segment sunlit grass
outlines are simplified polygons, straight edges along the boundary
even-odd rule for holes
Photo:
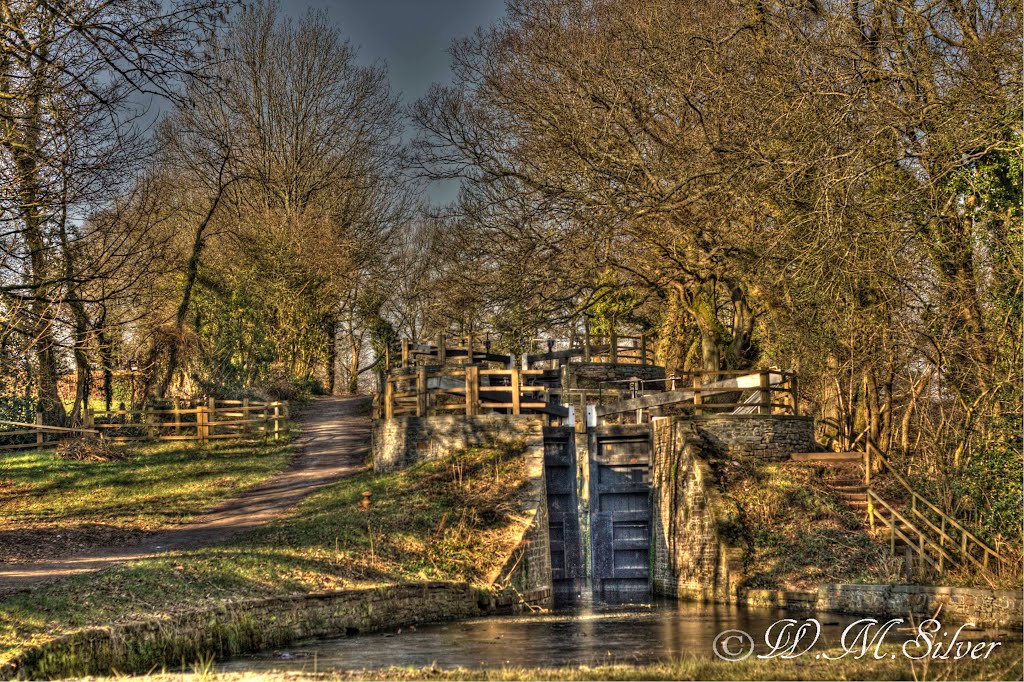
[[[127,459],[107,462],[62,461],[49,451],[0,455],[0,529],[14,526],[22,530],[33,524],[68,525],[99,523],[141,530],[151,530],[185,520],[215,503],[263,480],[284,468],[288,460],[289,447],[285,444],[250,441],[233,441],[207,445],[175,442],[124,446],[131,454]]]
[[[0,601],[0,664],[29,644],[39,642],[74,628],[198,608],[202,605],[240,599],[411,580],[437,579],[481,582],[513,549],[525,524],[518,514],[526,470],[520,450],[475,449],[380,476],[369,472],[332,484],[306,498],[292,514],[219,546],[121,565],[95,574],[78,576]],[[369,511],[359,508],[364,490],[373,493]]]

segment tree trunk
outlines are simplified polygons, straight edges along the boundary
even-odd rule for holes
[[[692,318],[700,333],[701,367],[704,372],[704,382],[718,380],[718,373],[722,368],[722,350],[725,345],[727,331],[719,319],[715,305],[714,284],[703,283],[689,286],[676,282],[674,286],[679,294],[681,302]]]
[[[48,274],[47,247],[43,231],[45,220],[42,210],[44,200],[37,157],[40,145],[39,134],[40,96],[38,89],[32,96],[24,124],[18,127],[19,135],[7,143],[17,169],[16,190],[22,213],[23,235],[29,255],[30,302],[28,308],[31,319],[31,332],[37,366],[37,392],[38,406],[46,424],[62,426],[66,423],[66,413],[58,392],[58,365],[53,332],[54,320],[54,303],[50,298],[46,282]],[[36,73],[35,78],[41,80],[41,76]]]
[[[730,348],[729,359],[730,369],[745,369],[751,367],[756,359],[752,339],[756,317],[750,305],[742,284],[734,281],[730,283],[730,293],[733,306],[732,331],[732,342]]]
[[[328,385],[327,390],[328,395],[335,395],[337,381],[338,365],[339,324],[336,317],[332,315],[326,321],[326,328],[330,337],[327,347],[328,351],[327,364]]]

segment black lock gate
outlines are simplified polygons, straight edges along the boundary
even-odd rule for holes
[[[578,512],[577,477],[577,464],[575,446],[575,435],[571,427],[547,427],[544,434],[545,454],[544,459],[548,506],[549,528],[554,600],[557,605],[572,604],[583,589],[585,578],[583,569],[582,550]]]
[[[596,445],[590,461],[590,515],[592,539],[592,569],[594,600],[612,603],[633,603],[649,601],[651,596],[650,573],[650,537],[651,529],[650,476],[651,441],[649,428],[645,425],[641,427],[608,427],[596,429]]]

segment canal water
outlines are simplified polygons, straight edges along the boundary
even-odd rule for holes
[[[378,633],[303,643],[282,650],[235,658],[217,666],[224,672],[376,670],[393,666],[454,668],[553,667],[610,664],[639,664],[696,656],[714,656],[713,643],[723,630],[739,629],[751,634],[759,652],[769,650],[764,641],[765,631],[780,618],[794,618],[800,624],[809,616],[774,610],[670,602],[645,606],[601,607],[560,611],[535,615],[485,617],[453,623],[423,625]],[[817,614],[822,634],[810,653],[839,644],[842,631],[858,617]],[[885,639],[890,642],[914,638],[909,629],[893,630]],[[975,639],[982,633],[971,632]]]

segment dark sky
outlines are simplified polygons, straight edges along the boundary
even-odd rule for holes
[[[504,14],[504,0],[281,0],[282,9],[289,15],[300,16],[311,8],[322,9],[359,50],[360,59],[365,62],[383,61],[387,63],[392,88],[401,94],[405,102],[412,102],[424,95],[432,81],[447,82],[451,76],[447,48],[453,39],[471,34],[478,26],[490,24]],[[434,202],[445,202],[454,197],[454,185],[432,187],[429,193]]]

